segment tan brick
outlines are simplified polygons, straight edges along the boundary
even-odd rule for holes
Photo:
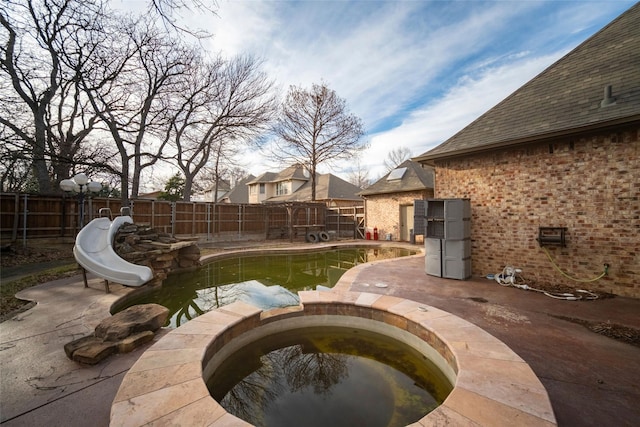
[[[536,281],[605,291],[627,296],[640,297],[640,127],[622,132],[591,135],[572,139],[565,139],[506,150],[488,152],[453,160],[441,161],[436,164],[436,198],[469,197],[472,204],[472,274],[477,275],[500,272],[506,264],[522,268],[524,277]],[[599,281],[587,284],[574,282],[562,276],[555,270],[536,240],[539,227],[567,227],[567,248],[549,247],[552,257],[562,270],[578,278],[592,278],[602,273],[605,263],[610,265],[609,274]]]

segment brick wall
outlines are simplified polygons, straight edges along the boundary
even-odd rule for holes
[[[506,264],[522,268],[524,277],[540,282],[571,285],[578,289],[591,289],[640,298],[640,127],[636,126],[613,133],[604,133],[531,145],[516,149],[495,151],[453,160],[439,161],[436,165],[436,198],[469,197],[472,205],[472,273],[477,276],[500,272]],[[603,272],[605,262],[610,265],[607,277],[592,283],[578,283],[564,277],[556,271],[536,240],[539,226],[567,227],[567,248],[549,247],[553,259],[562,270],[577,278],[594,278]]]
[[[394,240],[398,240],[400,231],[400,206],[405,205],[413,205],[414,200],[419,199],[423,200],[434,196],[432,190],[416,191],[390,194],[372,195],[368,195],[365,200],[366,226],[368,230],[372,231],[374,227],[378,227],[378,232],[381,240],[384,239],[387,233],[391,233]]]

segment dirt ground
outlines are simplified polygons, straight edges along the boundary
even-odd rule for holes
[[[73,259],[72,244],[47,244],[43,245],[22,247],[21,245],[7,245],[3,246],[0,256],[0,265],[2,269],[19,266],[26,266],[34,264],[58,260],[69,259]]]

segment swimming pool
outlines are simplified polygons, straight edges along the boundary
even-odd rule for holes
[[[439,368],[414,347],[386,335],[352,327],[336,327],[324,325],[276,332],[253,341],[226,358],[209,378],[205,378],[210,394],[228,412],[256,426],[316,426],[349,427],[359,425],[389,427],[401,427],[415,422],[438,407],[450,393],[453,386]]]
[[[196,271],[173,274],[164,281],[162,287],[143,292],[125,300],[112,311],[117,312],[135,304],[155,303],[167,307],[170,311],[169,327],[176,327],[204,313],[239,300],[249,303],[262,309],[267,309],[299,305],[298,291],[332,288],[347,270],[357,265],[364,263],[416,254],[418,250],[396,247],[376,247],[368,246],[345,248],[333,247],[311,252],[292,251],[254,254],[241,254],[231,257],[216,258]]]

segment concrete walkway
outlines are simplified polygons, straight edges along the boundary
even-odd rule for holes
[[[616,298],[587,302],[558,301],[535,293],[500,286],[484,277],[466,281],[446,280],[424,275],[424,257],[418,256],[390,262],[365,264],[349,271],[338,286],[348,289],[399,296],[441,308],[476,324],[507,344],[531,366],[547,389],[560,426],[636,426],[640,420],[640,348],[621,343],[589,331],[584,327],[554,316],[563,316],[593,321],[617,323],[640,329],[640,299]],[[93,367],[82,366],[68,359],[64,353],[63,345],[75,339],[90,334],[98,323],[109,315],[109,306],[128,291],[123,286],[111,285],[112,294],[105,294],[102,280],[90,279],[90,289],[84,289],[81,276],[52,282],[22,291],[19,297],[39,302],[36,307],[0,324],[0,423],[4,426],[108,426],[111,404],[124,375],[148,346],[125,355],[116,355]],[[377,287],[378,282],[386,284],[386,288]]]
[[[424,275],[424,257],[400,258],[392,263],[368,264],[357,270],[350,281],[350,290],[394,295],[431,305],[461,317],[484,329],[505,343],[530,365],[547,390],[560,426],[640,426],[640,347],[625,344],[592,332],[582,326],[558,317],[582,319],[597,322],[609,322],[640,329],[640,300],[620,297],[591,301],[566,301],[553,299],[538,293],[499,286],[495,281],[479,278],[467,281],[447,280]],[[388,284],[388,288],[377,288],[376,283]]]
[[[5,426],[108,426],[110,406],[124,375],[149,345],[128,354],[111,356],[105,361],[95,366],[84,366],[72,361],[66,357],[63,346],[68,342],[93,333],[95,326],[102,320],[110,316],[109,309],[112,303],[128,291],[120,285],[110,285],[112,293],[106,295],[102,279],[89,279],[89,288],[84,288],[82,275],[55,281],[26,289],[17,295],[22,299],[38,301],[35,307],[0,324],[0,425]]]

